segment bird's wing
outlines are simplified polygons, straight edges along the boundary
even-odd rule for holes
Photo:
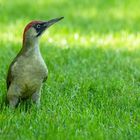
[[[12,67],[17,60],[19,56],[20,56],[23,51],[22,48],[19,52],[10,65],[9,68],[7,76],[7,81],[6,79],[7,86],[7,90],[8,90],[11,83],[14,77],[13,78],[12,71]]]
[[[12,80],[11,69],[9,68],[7,76],[7,81],[6,79],[7,87],[7,91],[10,85]]]
[[[11,72],[12,66],[13,65],[15,61],[13,61],[10,65],[8,72],[6,81],[7,85],[7,90],[8,90],[12,80],[13,80],[12,71]]]
[[[48,76],[48,75],[43,79],[43,83],[47,80]]]

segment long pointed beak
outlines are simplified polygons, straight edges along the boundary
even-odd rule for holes
[[[56,18],[45,22],[41,22],[40,24],[40,28],[38,29],[36,29],[38,33],[36,37],[40,36],[46,29],[55,23],[59,21],[65,17],[59,17],[61,18]]]
[[[47,21],[46,23],[45,21],[44,27],[48,28],[49,27],[59,21],[63,19],[65,17],[59,17],[61,18],[57,18]]]

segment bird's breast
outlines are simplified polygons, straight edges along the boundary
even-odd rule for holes
[[[15,78],[13,78],[17,81],[15,82],[21,85],[25,88],[27,87],[34,90],[37,87],[41,85],[43,80],[48,74],[48,70],[46,65],[43,59],[39,54],[39,56],[37,55],[33,55],[28,57],[21,56],[17,61],[18,62],[15,62],[12,68],[12,72]]]

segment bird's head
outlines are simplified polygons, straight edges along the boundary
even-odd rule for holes
[[[45,30],[55,23],[59,21],[65,17],[59,17],[61,18],[57,18],[47,21],[33,21],[27,24],[24,30],[23,37],[23,45],[26,39],[28,40],[32,40],[37,38],[41,36]]]

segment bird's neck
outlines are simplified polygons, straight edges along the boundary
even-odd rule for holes
[[[23,52],[27,54],[28,55],[29,54],[36,53],[40,53],[39,45],[39,41],[38,38],[33,39],[29,39],[27,37],[23,43],[23,47],[22,48]]]

